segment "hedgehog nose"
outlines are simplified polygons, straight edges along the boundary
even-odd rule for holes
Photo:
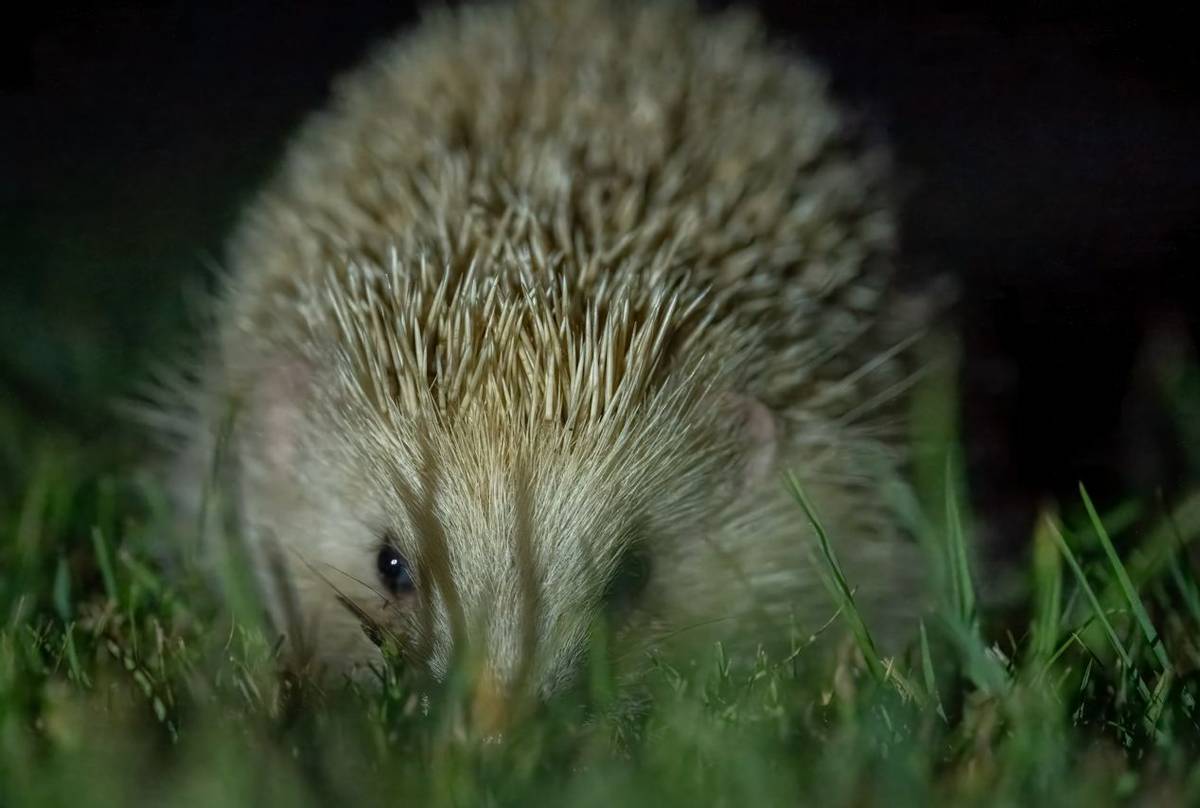
[[[513,712],[510,692],[501,679],[488,669],[479,675],[474,683],[470,701],[470,722],[477,735],[484,738],[500,736],[511,722]]]

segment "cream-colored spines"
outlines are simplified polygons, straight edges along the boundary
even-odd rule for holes
[[[768,47],[754,19],[738,14],[706,19],[684,4],[612,4],[585,1],[476,6],[459,15],[440,14],[381,50],[367,68],[340,82],[333,107],[309,124],[293,146],[284,170],[246,221],[233,249],[238,291],[231,296],[239,321],[261,331],[282,328],[279,297],[294,295],[307,274],[333,272],[330,265],[368,261],[387,268],[393,248],[411,272],[422,256],[459,267],[500,253],[543,252],[570,286],[586,291],[598,275],[688,273],[695,289],[712,284],[726,311],[763,334],[778,372],[760,374],[758,393],[773,407],[828,394],[856,368],[856,353],[877,354],[882,345],[869,334],[885,286],[894,225],[882,181],[882,156],[854,148],[840,112],[826,98],[823,76],[796,56]]]
[[[786,466],[813,485],[863,574],[896,575],[878,590],[902,589],[895,532],[878,489],[899,462],[892,404],[905,384],[905,328],[893,314],[889,284],[894,235],[881,154],[858,147],[843,115],[827,100],[823,76],[803,59],[767,43],[756,20],[740,12],[705,18],[688,4],[529,0],[440,12],[379,50],[369,65],[338,83],[333,104],[301,130],[281,171],[251,208],[230,249],[231,274],[219,311],[219,367],[208,395],[245,402],[245,424],[235,446],[241,502],[252,541],[284,547],[306,630],[324,662],[361,661],[372,654],[342,600],[416,635],[433,668],[447,658],[451,603],[432,593],[423,618],[398,616],[372,592],[371,548],[393,532],[413,556],[429,555],[418,522],[434,519],[449,583],[468,603],[550,647],[537,675],[563,681],[613,568],[633,542],[656,559],[650,591],[622,621],[633,645],[708,617],[782,619],[790,610],[812,611],[815,586],[802,558],[803,529],[777,481]],[[540,593],[536,615],[494,570],[517,556],[536,565],[524,583]],[[762,433],[770,436],[769,479],[745,479]],[[526,650],[510,626],[480,643]]]

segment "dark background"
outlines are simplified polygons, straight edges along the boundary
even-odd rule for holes
[[[1188,475],[1180,440],[1158,394],[1164,364],[1191,355],[1196,319],[1200,164],[1195,158],[1200,125],[1193,27],[1157,8],[1130,4],[1122,16],[1033,9],[893,8],[886,2],[757,3],[774,34],[805,49],[829,67],[836,91],[892,140],[906,187],[904,273],[914,283],[943,271],[957,280],[967,461],[975,499],[1000,547],[1020,546],[1035,504],[1044,496],[1069,497],[1081,478],[1104,500],[1178,487]],[[190,288],[221,255],[221,241],[247,197],[274,165],[286,135],[325,98],[331,77],[356,63],[370,44],[417,17],[410,4],[372,1],[274,4],[252,1],[228,5],[171,2],[41,8],[34,25],[10,27],[0,121],[6,138],[0,238],[0,394],[51,423],[92,435],[114,423],[102,401],[127,391],[151,358],[169,356],[178,341]]]

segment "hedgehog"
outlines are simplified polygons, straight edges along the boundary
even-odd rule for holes
[[[602,638],[623,677],[636,677],[649,656],[724,645],[754,653],[826,624],[835,609],[810,561],[813,530],[782,480],[791,471],[820,511],[865,612],[888,625],[912,615],[921,574],[886,493],[905,478],[904,394],[915,379],[911,349],[923,327],[906,309],[894,278],[897,232],[887,152],[831,100],[822,70],[769,38],[754,13],[737,9],[711,14],[681,2],[519,0],[431,12],[336,85],[330,105],[306,123],[231,238],[197,410],[201,426],[183,463],[216,463],[269,611],[297,663],[339,676],[375,670],[392,646],[407,663],[441,680],[467,655],[476,660],[479,692],[547,698],[570,688]]]

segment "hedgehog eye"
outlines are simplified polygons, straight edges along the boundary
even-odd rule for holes
[[[623,554],[606,588],[604,598],[610,607],[618,611],[629,609],[645,589],[651,574],[650,558],[643,549],[630,549]]]
[[[390,541],[384,543],[379,549],[377,557],[377,569],[381,580],[390,593],[397,595],[410,592],[414,589],[414,585],[409,564]]]

